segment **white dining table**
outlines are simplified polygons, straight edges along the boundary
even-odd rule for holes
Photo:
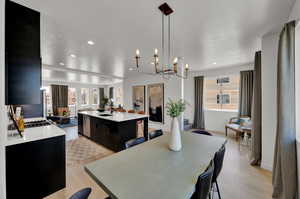
[[[217,151],[226,143],[226,139],[214,136],[201,135],[185,131],[182,135],[182,150],[178,152],[171,151],[168,147],[168,143],[170,135],[167,133],[159,137],[99,160],[86,165],[85,170],[95,181],[111,198],[116,199],[179,199],[190,198],[195,189],[195,185],[200,174],[206,170]]]

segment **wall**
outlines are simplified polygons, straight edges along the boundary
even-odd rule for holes
[[[0,0],[0,52],[0,118],[7,118],[6,117],[5,112],[4,97],[5,99],[4,78],[4,73],[5,75],[4,67],[5,63],[4,62],[4,42],[2,41],[5,41],[4,36],[4,13],[5,13],[4,9],[5,7],[4,0]],[[1,128],[0,137],[0,197],[1,199],[5,199],[6,198],[5,193],[5,152],[4,143],[6,139],[7,132],[6,131],[6,126],[5,121],[6,120],[2,119],[0,121],[0,130]]]
[[[169,80],[163,80],[160,76],[142,75],[138,75],[132,76],[124,80],[124,104],[126,109],[132,109],[132,86],[137,85],[141,85],[165,82],[165,103],[169,98],[174,99],[181,99],[181,91],[182,87],[181,82],[178,78],[174,78]],[[191,124],[193,122],[194,114],[194,77],[197,76],[203,75],[207,77],[210,77],[222,75],[239,74],[240,71],[253,69],[253,62],[245,65],[228,67],[224,68],[219,68],[197,72],[191,72],[189,78],[185,80],[183,85],[184,94],[183,94],[185,101],[189,103],[186,110],[184,114],[184,118],[188,118]],[[237,115],[238,114],[235,112],[215,111],[209,110],[205,110],[205,121],[207,129],[212,130],[224,132],[224,127],[229,118]],[[169,130],[170,126],[170,119],[165,113],[165,125],[161,125],[150,123],[149,126],[155,128],[162,128],[165,130]]]
[[[266,169],[271,170],[273,166],[274,148],[276,132],[277,110],[277,57],[279,33],[266,34],[268,35],[263,36],[262,41],[262,161],[261,166]]]

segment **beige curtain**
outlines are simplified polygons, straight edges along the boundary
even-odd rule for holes
[[[261,145],[262,145],[261,141],[262,115],[262,97],[261,76],[261,51],[255,53],[254,69],[253,76],[253,92],[252,109],[251,113],[252,123],[252,142],[250,161],[251,161],[251,165],[259,165],[261,160]]]
[[[193,128],[200,129],[205,129],[204,110],[203,92],[204,92],[204,76],[194,77],[195,85],[195,104],[194,121]]]
[[[297,166],[295,120],[295,22],[291,22],[286,24],[280,35],[278,54],[278,64],[277,68],[278,72],[277,79],[277,111],[278,109],[277,118],[277,128],[273,172],[273,198],[280,199],[297,199]]]
[[[52,103],[53,114],[56,115],[57,115],[57,108],[61,107],[66,108],[64,107],[68,107],[68,86],[62,85],[51,85]]]
[[[241,71],[240,76],[240,88],[239,107],[239,116],[251,116],[252,97],[253,95],[253,71]]]

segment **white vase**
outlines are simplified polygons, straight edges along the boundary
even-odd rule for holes
[[[178,118],[174,118],[172,119],[171,130],[171,134],[169,144],[169,149],[173,151],[180,151],[182,147],[181,140],[181,135],[179,125]]]

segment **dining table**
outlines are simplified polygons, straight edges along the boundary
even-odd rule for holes
[[[162,136],[153,139],[141,144],[96,161],[85,165],[85,170],[100,187],[113,199],[154,199],[158,198],[169,199],[183,199],[191,197],[195,190],[195,185],[199,175],[207,169],[213,159],[215,154],[222,146],[226,144],[227,140],[222,137],[214,136],[201,135],[190,132],[183,132],[181,135],[182,149],[176,152],[169,149],[168,145],[170,138],[170,133],[166,133]]]

